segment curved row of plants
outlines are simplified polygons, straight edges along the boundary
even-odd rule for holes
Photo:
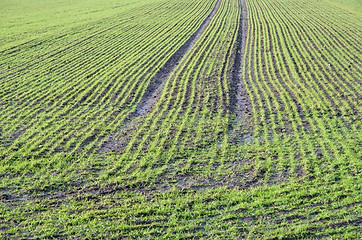
[[[0,120],[3,134],[2,155],[9,159],[18,156],[29,158],[37,156],[45,156],[65,152],[75,153],[96,151],[98,143],[121,128],[127,118],[135,109],[158,70],[191,36],[198,28],[215,5],[216,1],[192,1],[182,2],[166,1],[161,4],[140,7],[129,13],[123,13],[118,21],[108,22],[106,30],[103,23],[96,22],[93,28],[99,29],[91,32],[88,26],[77,33],[79,38],[71,43],[64,41],[65,47],[54,48],[47,52],[49,44],[44,40],[39,46],[27,48],[21,44],[24,57],[19,66],[11,65],[10,69],[0,77],[4,86],[2,90],[2,107],[5,111]],[[10,53],[2,52],[7,58],[7,63],[11,62],[11,56],[19,57],[19,52]],[[63,38],[58,38],[53,44],[63,47]]]

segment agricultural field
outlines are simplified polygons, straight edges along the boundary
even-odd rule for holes
[[[361,129],[362,63],[362,2],[357,0],[88,0],[81,1],[68,0],[0,0],[0,239],[287,239],[362,239],[362,133]]]

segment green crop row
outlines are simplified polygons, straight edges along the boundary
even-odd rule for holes
[[[125,1],[114,14],[114,1],[107,0],[99,12],[81,19],[84,13],[79,10],[79,23],[65,28],[46,22],[38,31],[43,33],[21,41],[19,31],[2,40],[8,44],[0,48],[0,212],[0,237],[20,238],[195,239],[312,239],[316,238],[361,239],[361,120],[361,24],[357,15],[331,4],[329,0],[314,1],[302,0],[193,0]],[[59,3],[59,12],[74,11]],[[182,47],[181,60],[173,60]],[[21,25],[27,19],[22,17],[15,23]],[[92,7],[95,12],[101,7],[97,4]],[[17,39],[12,45],[8,39]]]
[[[254,106],[255,136],[265,139],[266,144],[272,140],[283,141],[291,137],[297,139],[300,151],[297,152],[305,162],[304,167],[307,173],[316,172],[321,173],[320,164],[326,161],[330,163],[330,168],[357,156],[346,149],[341,149],[335,141],[353,132],[358,132],[359,125],[353,124],[360,119],[360,110],[357,105],[360,97],[360,82],[359,59],[358,54],[353,49],[360,30],[356,29],[347,32],[342,40],[344,48],[338,46],[339,42],[330,40],[322,33],[330,32],[329,36],[342,35],[338,31],[342,24],[328,19],[314,17],[318,12],[328,13],[324,5],[311,6],[292,1],[285,3],[277,1],[263,1],[259,2],[249,1],[249,13],[252,18],[249,29],[250,37],[246,53],[249,69],[244,69],[244,76],[247,81],[247,88]],[[307,140],[307,146],[305,139],[314,138],[313,134],[324,136],[318,141]],[[285,159],[284,154],[280,154],[280,165],[290,164]],[[314,161],[306,161],[310,153]],[[295,151],[291,161],[298,159]],[[346,22],[352,25],[358,21],[354,18],[355,22]],[[293,165],[294,172],[298,168]],[[319,26],[324,26],[322,31]],[[299,13],[305,11],[304,15]],[[344,74],[342,78],[340,71]]]
[[[193,48],[183,59],[181,63],[166,83],[161,97],[154,109],[134,131],[130,140],[115,167],[109,174],[115,175],[119,182],[123,182],[131,177],[138,181],[144,181],[150,177],[154,179],[156,171],[159,176],[170,171],[171,166],[185,165],[184,159],[191,151],[196,153],[201,149],[208,149],[216,142],[223,141],[227,130],[229,113],[227,109],[230,104],[228,86],[231,80],[224,76],[231,72],[232,60],[230,53],[234,48],[237,35],[237,28],[239,23],[240,7],[237,2],[230,1],[221,3],[220,8],[199,40]],[[193,165],[191,161],[188,165],[189,168]],[[187,171],[186,165],[183,171]],[[227,140],[224,146],[227,147]],[[130,177],[130,172],[134,172]]]
[[[157,71],[167,60],[196,30],[202,22],[210,9],[212,2],[191,3],[185,2],[178,5],[173,3],[173,22],[169,20],[170,12],[163,11],[167,5],[155,5],[155,9],[143,7],[132,12],[131,16],[123,16],[117,24],[100,31],[89,32],[88,28],[82,30],[85,37],[61,49],[54,49],[38,59],[28,62],[26,56],[23,64],[18,67],[11,66],[10,71],[1,77],[4,84],[2,105],[7,114],[1,116],[1,127],[6,140],[5,147],[2,151],[8,160],[15,156],[30,157],[51,155],[57,152],[79,152],[86,148],[88,152],[93,150],[94,144],[119,128],[124,124],[124,119],[131,113],[146,91],[147,87]],[[42,43],[38,48],[38,52],[29,51],[29,57],[43,51]],[[149,24],[147,19],[153,19],[156,14],[161,21]],[[134,14],[138,16],[136,21],[123,19],[132,18]],[[4,53],[6,66],[9,54]],[[60,39],[56,46],[63,44]],[[144,14],[151,11],[154,15]],[[101,28],[97,24],[94,28]],[[132,43],[137,39],[137,44]],[[143,21],[143,25],[138,22]]]

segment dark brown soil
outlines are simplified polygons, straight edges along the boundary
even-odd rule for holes
[[[245,89],[244,79],[242,77],[242,70],[245,50],[246,40],[247,40],[248,18],[246,8],[245,0],[241,0],[242,8],[242,13],[240,21],[241,21],[241,29],[239,29],[238,40],[238,44],[235,61],[234,67],[235,67],[233,78],[236,82],[237,87],[236,102],[236,107],[235,112],[240,120],[246,116],[251,114],[251,108],[252,110],[250,99],[249,101],[248,95]]]
[[[245,0],[241,0],[242,12],[240,19],[240,27],[238,31],[237,44],[235,51],[234,58],[234,63],[232,75],[231,92],[230,91],[231,101],[231,112],[236,115],[236,119],[229,127],[232,136],[235,143],[253,141],[250,133],[250,123],[252,116],[252,105],[249,97],[247,92],[245,88],[245,83],[246,79],[243,79],[243,75],[242,73],[244,61],[245,49],[248,31],[248,18]],[[241,134],[239,130],[245,130],[249,130],[247,134]],[[241,129],[237,126],[242,125]],[[249,68],[251,72],[254,69]]]

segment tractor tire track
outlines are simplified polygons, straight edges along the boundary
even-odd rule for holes
[[[182,59],[188,54],[196,43],[200,38],[207,28],[214,17],[220,6],[222,0],[218,0],[213,10],[209,15],[204,21],[199,28],[179,50],[177,50],[175,54],[171,56],[169,60],[165,64],[158,72],[152,80],[141,100],[133,116],[134,117],[138,117],[143,116],[151,112],[156,104],[160,98],[164,87],[167,81],[175,70],[183,65]]]
[[[229,134],[232,138],[232,142],[237,143],[244,143],[251,140],[251,130],[249,124],[251,122],[253,109],[252,104],[245,86],[247,79],[244,79],[243,72],[243,68],[248,68],[248,62],[244,61],[245,55],[248,32],[248,15],[245,0],[240,0],[240,5],[242,9],[240,16],[240,20],[237,39],[236,43],[237,45],[235,51],[234,62],[232,74],[232,87],[230,92],[231,102],[231,112],[236,115],[236,119],[230,123],[229,128],[230,133]],[[241,134],[241,131],[248,129],[249,134]]]
[[[139,117],[143,117],[152,112],[160,98],[167,81],[176,69],[182,69],[186,61],[182,61],[185,56],[190,53],[190,52],[207,28],[219,9],[222,0],[218,0],[213,10],[203,22],[193,35],[176,51],[158,71],[150,81],[150,83],[145,93],[142,97],[135,111],[124,118],[124,125],[116,136],[122,136],[121,138],[113,136],[101,146],[100,145],[99,153],[103,153],[115,151],[116,152],[122,152],[125,150],[132,138],[131,132],[137,131],[142,121]]]
[[[248,97],[245,87],[244,78],[243,80],[242,72],[244,57],[247,38],[248,28],[248,18],[245,0],[240,0],[242,9],[240,20],[241,29],[239,29],[237,44],[238,44],[235,59],[233,77],[233,82],[236,83],[237,90],[236,95],[236,105],[235,112],[237,115],[239,122],[245,117],[251,113],[251,103]]]

